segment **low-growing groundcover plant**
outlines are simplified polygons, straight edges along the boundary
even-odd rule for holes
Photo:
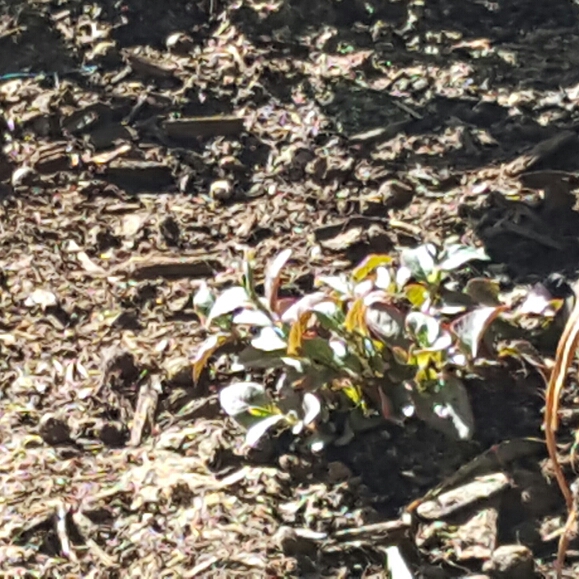
[[[397,259],[388,255],[370,255],[348,275],[320,276],[315,281],[316,292],[293,299],[279,297],[281,274],[291,256],[291,249],[283,250],[266,266],[263,295],[257,294],[252,255],[244,257],[242,284],[226,289],[216,297],[205,283],[193,298],[196,311],[210,333],[193,360],[193,374],[196,382],[209,360],[230,345],[225,355],[232,374],[243,373],[246,380],[233,382],[219,392],[222,409],[246,429],[246,444],[254,447],[268,431],[286,429],[302,437],[314,451],[329,443],[347,444],[356,432],[385,419],[401,423],[413,415],[449,435],[464,439],[471,438],[474,426],[472,412],[463,379],[486,365],[500,363],[501,356],[515,356],[529,361],[532,346],[527,341],[503,340],[505,327],[530,332],[545,327],[561,305],[539,284],[523,292],[501,295],[498,284],[488,278],[472,278],[459,290],[457,274],[476,262],[489,260],[483,250],[458,243],[449,243],[440,249],[430,243],[402,251]]]

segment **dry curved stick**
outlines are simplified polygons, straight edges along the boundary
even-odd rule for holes
[[[546,406],[544,420],[544,425],[547,449],[552,462],[555,475],[560,489],[565,499],[568,516],[563,532],[560,538],[557,556],[557,579],[561,577],[563,563],[570,536],[577,519],[577,512],[574,499],[566,480],[557,456],[556,438],[555,433],[558,427],[558,414],[561,392],[570,366],[579,341],[579,299],[576,298],[574,306],[558,344],[555,363],[548,382],[546,394]],[[577,286],[574,291],[577,297]]]

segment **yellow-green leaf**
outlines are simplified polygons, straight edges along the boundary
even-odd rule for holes
[[[197,382],[210,357],[231,338],[226,334],[214,334],[202,343],[193,360],[193,368],[192,370],[194,382]]]
[[[355,331],[364,335],[368,335],[368,330],[365,318],[366,307],[364,302],[364,298],[360,298],[354,301],[349,309],[345,318],[344,325],[347,331],[351,332],[355,332]]]
[[[391,256],[382,254],[372,254],[363,260],[352,272],[352,279],[357,283],[367,278],[374,270],[380,266],[388,265],[392,263],[393,259]]]
[[[428,298],[428,289],[424,286],[420,284],[408,284],[404,289],[404,291],[408,300],[413,306],[417,308],[421,308]]]
[[[307,327],[308,322],[313,313],[311,310],[305,312],[300,315],[295,323],[291,326],[288,338],[287,355],[290,356],[299,356],[300,354],[303,340],[303,336]]]
[[[263,418],[280,413],[279,409],[272,405],[267,407],[252,407],[247,410],[249,414],[254,417]]]

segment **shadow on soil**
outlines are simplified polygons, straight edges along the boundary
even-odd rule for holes
[[[254,100],[290,101],[298,90],[317,102],[330,121],[330,131],[346,140],[377,128],[384,131],[361,146],[355,144],[349,148],[353,157],[398,173],[419,165],[454,170],[473,170],[493,163],[506,162],[536,144],[577,123],[573,105],[561,90],[579,84],[579,69],[576,65],[579,36],[572,34],[579,8],[564,0],[548,3],[520,0],[496,4],[442,0],[422,6],[408,2],[355,1],[349,2],[286,0],[274,9],[210,0],[196,3],[173,0],[164,3],[129,0],[121,3],[97,2],[90,18],[112,24],[112,36],[120,51],[143,44],[162,50],[167,37],[174,31],[185,31],[198,46],[207,41],[220,24],[223,11],[251,42],[269,51],[271,60],[264,68]],[[79,22],[87,12],[84,3],[72,0],[62,9],[51,5],[10,1],[0,5],[0,74],[28,71],[66,73],[83,65],[87,48],[79,39],[62,37],[68,22]],[[154,116],[231,114],[235,105],[215,87],[208,87],[206,103],[199,104],[195,85],[184,92],[180,105],[161,95],[172,82],[147,79],[150,97],[139,107],[136,96],[111,100],[110,88],[81,75],[71,75],[69,80],[96,94],[109,108],[101,126],[92,126],[91,144],[98,150],[124,135],[107,132],[107,125],[119,123],[138,108],[131,118],[132,127]],[[540,245],[507,236],[488,244],[493,259],[513,265],[517,256],[515,277],[573,269],[579,250],[549,251]],[[482,100],[468,88],[484,86],[490,95],[500,91],[532,89],[553,91],[553,97],[537,109],[532,99],[513,114],[512,107]],[[327,77],[313,85],[297,64],[319,54],[340,57],[337,67],[347,66],[348,72],[338,80]],[[263,167],[270,150],[266,145],[251,137],[242,139],[243,156],[236,176],[242,188],[255,164]],[[204,168],[202,153],[206,143],[198,140],[183,147],[160,142],[154,132],[139,134],[143,143],[164,146],[197,170]],[[579,162],[576,142],[563,157],[549,163],[549,168],[576,170]],[[134,173],[107,176],[114,187],[140,189]],[[67,139],[66,122],[54,109],[51,139]],[[171,181],[170,171],[159,170],[160,174],[147,175],[147,182],[165,191]],[[453,130],[459,137],[456,143],[439,154],[431,145]],[[123,69],[121,56],[97,63],[101,70]],[[294,68],[284,72],[276,68],[276,58],[290,58]],[[417,137],[415,145],[391,152],[397,141]],[[546,123],[536,120],[542,110],[554,112]],[[367,55],[348,65],[348,55],[354,56],[365,50]],[[492,142],[484,144],[475,138],[482,130]],[[389,67],[409,67],[397,75],[388,74]],[[450,75],[446,86],[435,85],[439,76]],[[416,104],[409,109],[402,98],[410,97]],[[207,173],[206,181],[224,177]],[[513,241],[521,246],[511,251]],[[454,86],[453,75],[461,80]]]

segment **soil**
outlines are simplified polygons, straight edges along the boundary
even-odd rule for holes
[[[501,575],[499,557],[515,544],[529,548],[535,577],[555,577],[557,539],[567,516],[542,445],[528,442],[542,437],[544,381],[533,370],[514,364],[467,383],[477,425],[473,441],[455,442],[411,419],[404,428],[389,424],[312,458],[283,437],[248,455],[238,453],[243,433],[220,412],[215,396],[223,379],[192,384],[190,362],[204,334],[192,307],[192,296],[203,278],[220,288],[233,282],[244,247],[253,247],[260,267],[281,248],[292,247],[290,293],[311,289],[314,274],[348,270],[367,254],[390,252],[426,241],[439,243],[451,236],[485,247],[492,260],[480,273],[499,280],[504,288],[541,281],[562,291],[577,276],[579,256],[574,192],[579,182],[579,7],[567,0],[491,2],[438,1],[226,1],[225,0],[0,2],[0,195],[1,199],[0,436],[0,568],[4,577],[385,577],[385,547],[398,544],[415,577],[517,576],[513,566]],[[397,520],[412,502],[448,488],[448,478],[471,464],[508,473],[508,487],[467,507],[466,514],[439,517],[447,535],[436,535],[424,516],[398,534]],[[573,482],[572,448],[576,423],[576,381],[572,375],[565,390],[559,441],[567,476]],[[562,577],[579,574],[577,542],[571,541]],[[479,524],[482,514],[492,514],[490,548]],[[541,357],[553,358],[558,333],[541,345]]]

